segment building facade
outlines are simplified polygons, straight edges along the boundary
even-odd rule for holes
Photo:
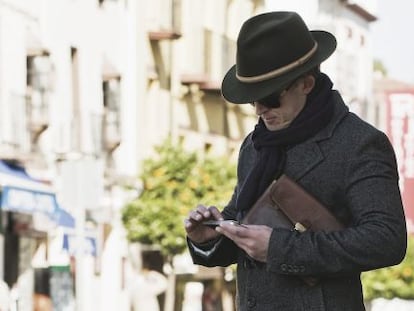
[[[296,1],[267,0],[268,8],[278,10],[294,10],[301,14],[311,29],[321,29],[329,31],[336,36],[338,44],[335,53],[326,61],[322,65],[322,70],[328,73],[334,82],[334,88],[339,90],[350,109],[371,123],[375,122],[375,112],[372,108],[374,104],[373,93],[373,62],[371,26],[377,19],[377,0],[370,0],[348,1],[344,0],[332,1],[326,0]]]
[[[132,272],[131,255],[120,220],[120,210],[129,199],[141,191],[137,177],[142,169],[142,160],[152,155],[154,146],[170,136],[192,150],[236,157],[241,141],[258,120],[249,105],[234,105],[223,100],[220,91],[221,78],[235,61],[237,35],[243,21],[253,15],[272,9],[298,10],[313,28],[322,28],[333,32],[338,37],[338,52],[323,65],[352,108],[366,118],[374,117],[370,107],[372,92],[372,62],[369,24],[375,20],[375,12],[371,7],[371,1],[275,1],[253,0],[156,0],[152,1],[112,0],[0,0],[0,159],[9,169],[0,180],[2,192],[2,233],[0,237],[0,275],[19,295],[19,310],[32,310],[35,303],[46,296],[57,309],[65,307],[79,310],[129,310],[129,276]],[[52,212],[43,212],[41,204],[29,203],[23,213],[6,201],[7,187],[21,188],[36,198],[45,193],[53,203]],[[133,186],[134,190],[126,190],[125,185]],[[17,198],[23,201],[21,192]]]

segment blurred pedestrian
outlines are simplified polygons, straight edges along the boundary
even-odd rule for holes
[[[202,311],[220,311],[222,310],[221,299],[221,292],[216,280],[209,280],[205,282],[204,283],[204,288],[202,296]]]
[[[134,311],[159,311],[160,308],[158,300],[158,296],[164,292],[167,288],[168,283],[166,277],[162,273],[148,268],[144,263],[143,269],[136,274],[132,278],[130,288],[130,300]]]
[[[10,309],[11,298],[10,297],[10,290],[8,285],[4,280],[0,279],[0,311],[9,311]]]

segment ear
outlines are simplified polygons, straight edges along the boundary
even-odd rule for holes
[[[315,79],[313,75],[307,75],[304,77],[303,90],[303,91],[306,95],[310,93],[314,87],[315,85]]]

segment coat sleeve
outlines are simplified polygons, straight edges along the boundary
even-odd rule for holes
[[[223,237],[216,241],[207,242],[205,245],[196,245],[196,249],[191,242],[187,240],[188,247],[194,263],[197,264],[209,267],[218,266],[227,266],[237,262],[237,258],[239,253],[239,249],[235,243],[226,237]],[[245,178],[246,167],[252,164],[254,153],[252,152],[251,137],[250,133],[244,140],[240,148],[237,173],[238,177],[238,181],[231,199],[222,212],[224,219],[236,219],[237,213],[236,203],[239,189]],[[196,250],[198,248],[207,251],[203,253]]]
[[[188,248],[193,261],[193,263],[204,266],[209,267],[220,266],[225,267],[237,262],[238,247],[229,239],[225,237],[218,238],[219,239],[202,244],[195,244],[187,239]],[[237,192],[237,187],[233,195],[231,200],[224,210],[225,214],[223,215],[225,219],[234,219],[231,212],[235,207],[235,203]]]
[[[344,230],[333,232],[309,232],[299,233],[281,229],[274,229],[270,238],[268,257],[268,269],[277,273],[298,275],[330,276],[351,274],[397,264],[405,257],[407,238],[406,225],[398,182],[398,172],[393,149],[385,135],[377,131],[374,135],[369,135],[358,142],[357,146],[345,156],[350,159],[344,163],[345,174],[342,192],[344,197],[341,208],[347,208],[351,216],[350,224]]]

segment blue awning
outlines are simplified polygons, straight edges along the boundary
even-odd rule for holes
[[[1,206],[3,210],[13,211],[25,213],[41,212],[50,216],[53,218],[59,208],[57,204],[55,195],[52,193],[45,192],[24,188],[12,186],[2,186],[2,193]]]
[[[1,208],[4,210],[25,213],[41,213],[45,214],[58,225],[74,228],[75,224],[75,219],[58,205],[55,194],[51,187],[31,177],[22,166],[8,162],[0,159],[0,184],[2,192],[1,199]]]
[[[61,208],[58,208],[55,212],[55,220],[60,226],[70,228],[75,228],[75,218],[69,213],[65,210]]]
[[[0,173],[4,173],[14,177],[21,178],[27,180],[36,181],[36,180],[29,176],[23,167],[18,165],[19,164],[13,164],[9,162],[3,161],[5,160],[0,160]]]

